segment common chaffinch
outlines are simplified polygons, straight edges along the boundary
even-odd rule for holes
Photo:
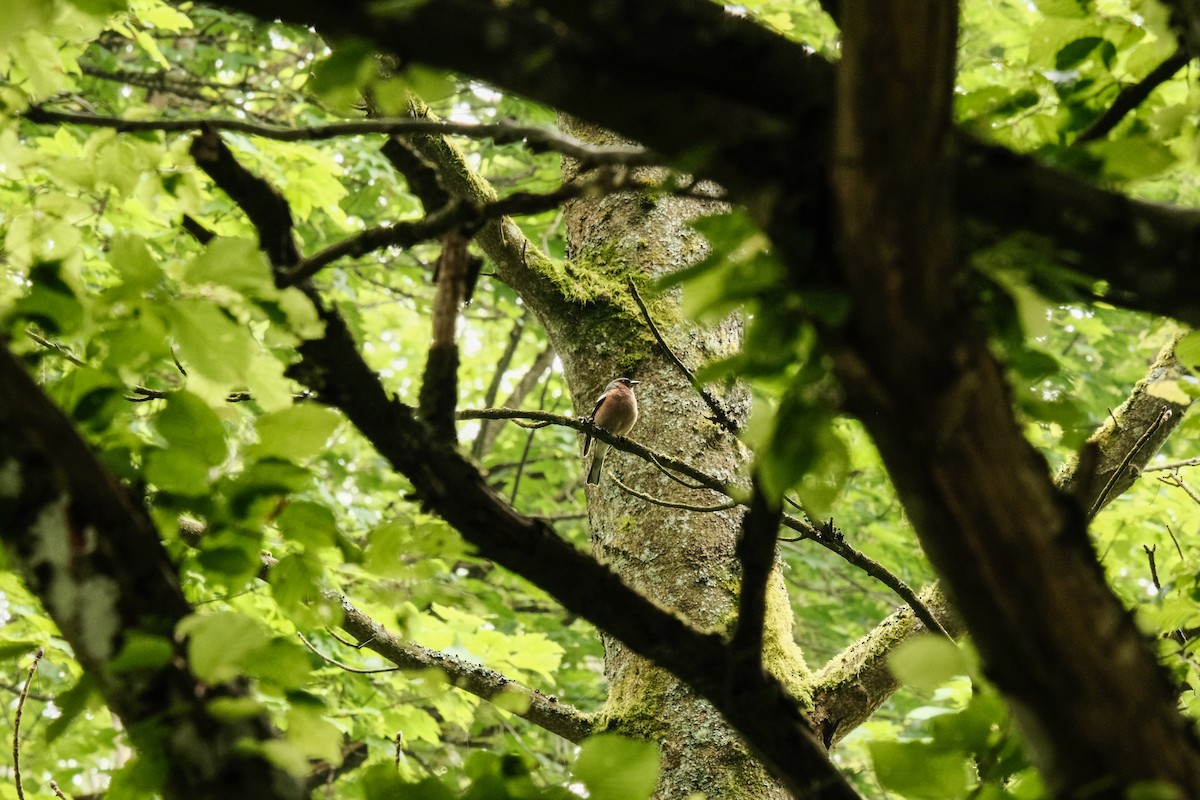
[[[632,388],[640,382],[624,377],[620,377],[610,382],[597,400],[590,418],[593,424],[615,435],[624,436],[632,429],[638,418],[638,407],[636,398]],[[595,451],[587,479],[588,484],[599,484],[604,459],[611,446],[605,442],[595,441]],[[582,456],[586,457],[592,448],[593,438],[589,434],[585,439]]]

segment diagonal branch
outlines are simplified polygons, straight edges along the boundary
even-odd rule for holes
[[[1126,114],[1135,109],[1159,86],[1171,78],[1191,60],[1192,56],[1185,48],[1180,48],[1139,81],[1123,88],[1110,106],[1076,137],[1075,143],[1080,144],[1103,138],[1116,127]]]
[[[631,277],[628,282],[632,297],[641,312],[646,323],[652,334],[669,359],[694,388],[712,412],[714,420],[731,434],[737,435],[740,429],[739,423],[731,417],[729,413],[720,402],[694,375],[666,342],[637,289],[635,280]]]

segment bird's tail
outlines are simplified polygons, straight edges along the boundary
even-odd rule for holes
[[[587,478],[587,483],[595,485],[599,484],[605,456],[609,448],[605,443],[597,443]]]

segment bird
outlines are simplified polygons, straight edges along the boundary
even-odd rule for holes
[[[623,436],[627,435],[638,419],[638,404],[632,388],[641,382],[625,377],[619,377],[609,383],[597,400],[589,420],[595,425],[614,435]],[[594,454],[587,478],[587,483],[595,485],[599,483],[604,460],[611,445],[596,440]],[[593,437],[589,434],[585,439],[582,456],[586,457],[592,449]]]

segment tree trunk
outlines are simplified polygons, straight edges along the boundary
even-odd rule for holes
[[[722,210],[712,201],[624,193],[574,201],[566,209],[569,254],[579,281],[596,290],[595,301],[584,306],[559,304],[560,314],[542,316],[552,342],[560,354],[577,415],[588,415],[607,381],[623,375],[641,381],[638,392],[641,415],[631,437],[730,482],[737,480],[747,454],[735,436],[708,418],[711,413],[687,379],[655,342],[633,299],[628,280],[635,282],[667,344],[691,370],[735,351],[740,343],[740,321],[732,317],[716,328],[701,330],[682,321],[677,294],[651,298],[655,279],[700,260],[709,245],[687,224],[697,217]],[[700,507],[719,505],[725,499],[709,491],[688,489],[649,463],[612,450],[599,485],[587,488],[592,543],[597,556],[611,565],[633,588],[700,628],[727,633],[736,621],[740,567],[735,552],[744,510],[737,508],[704,513],[657,505],[623,491],[619,482],[660,500]],[[661,743],[662,771],[656,797],[666,800],[703,792],[708,798],[784,798],[790,796],[749,753],[718,713],[674,676],[633,654],[615,638],[604,636],[609,695],[601,728]],[[792,617],[781,574],[776,569],[770,588],[764,660],[795,696],[808,698],[811,677],[792,635]],[[573,120],[562,120],[571,134],[595,143],[614,143],[612,135]],[[745,392],[737,390],[722,399],[736,419],[744,420],[750,407]],[[577,169],[568,163],[568,178]]]

